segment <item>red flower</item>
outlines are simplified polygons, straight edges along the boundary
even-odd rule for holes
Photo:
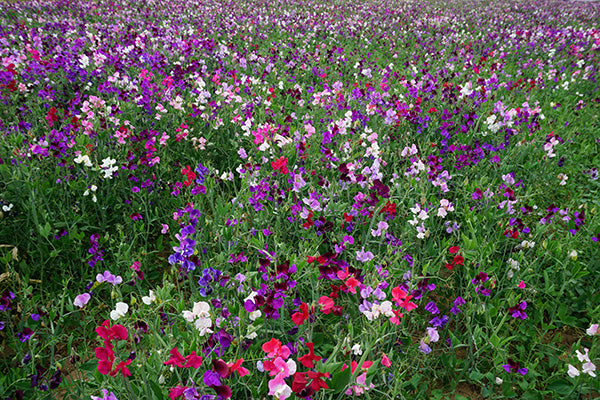
[[[123,377],[131,376],[131,374],[128,368],[127,367],[131,362],[133,360],[129,359],[125,362],[121,361],[114,370],[110,372],[110,376],[114,377],[115,376],[117,375],[119,371],[122,373]]]
[[[458,246],[453,246],[451,247],[450,247],[448,251],[449,251],[450,254],[455,254],[459,251],[460,247]]]
[[[329,378],[329,373],[326,373],[309,371],[306,373],[307,377],[312,379],[310,386],[313,390],[317,391],[321,388],[326,389],[330,388],[328,386],[322,378]]]
[[[169,398],[172,400],[174,400],[179,397],[183,395],[185,390],[189,389],[191,387],[183,386],[178,386],[174,388],[172,388],[170,389]]]
[[[121,325],[115,325],[110,328],[110,320],[105,320],[100,326],[95,329],[96,333],[102,338],[106,340],[127,340],[127,331],[125,327]]]
[[[282,156],[277,160],[271,163],[272,166],[275,171],[279,170],[281,174],[286,174],[289,172],[287,168],[287,165],[288,159]]]
[[[186,368],[194,368],[196,369],[200,367],[203,361],[203,357],[197,356],[195,351],[191,351],[193,352],[184,359],[188,360],[184,366]]]
[[[110,373],[114,359],[114,353],[111,348],[97,347],[95,350],[95,356],[99,359],[97,368],[100,373],[104,375],[108,375]]]
[[[461,255],[457,255],[455,256],[454,256],[453,260],[455,267],[456,265],[460,265],[462,266],[464,262],[464,257]]]
[[[350,278],[345,281],[345,284],[349,289],[351,293],[356,293],[356,287],[360,285],[360,282],[353,276],[350,277]]]
[[[179,367],[179,368],[183,368],[185,364],[183,364],[186,360],[179,352],[175,346],[169,353],[171,356],[168,361],[164,362],[164,365],[175,365]]]
[[[187,187],[191,185],[192,182],[196,179],[197,175],[190,167],[189,165],[186,165],[186,167],[182,169],[182,175],[185,175],[187,179],[183,184]]]
[[[309,353],[305,355],[298,358],[298,362],[299,360],[303,366],[307,368],[314,368],[314,364],[313,361],[317,361],[321,360],[321,356],[319,356],[315,355],[314,350],[314,343],[306,343],[306,345],[309,349]]]
[[[301,303],[300,308],[301,312],[297,312],[292,315],[292,321],[298,326],[303,324],[309,317],[308,309],[308,305],[305,303]]]
[[[409,311],[418,307],[415,303],[409,301],[413,296],[409,295],[399,287],[392,288],[392,297],[400,307],[402,307]]]
[[[296,372],[294,375],[294,379],[292,383],[292,390],[294,393],[298,393],[306,388],[308,381],[306,375],[306,373]]]
[[[242,377],[248,374],[249,370],[243,367],[241,367],[241,365],[244,360],[243,358],[236,360],[236,363],[229,363],[227,364],[229,368],[230,374],[234,372],[235,371],[237,371],[240,377]]]

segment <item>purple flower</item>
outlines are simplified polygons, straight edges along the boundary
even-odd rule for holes
[[[11,300],[15,299],[15,295],[13,292],[5,291],[0,299],[0,311],[6,311],[12,309],[12,307]]]
[[[96,278],[97,282],[101,283],[106,281],[106,282],[110,283],[114,286],[115,286],[122,283],[122,277],[113,275],[113,274],[109,272],[111,271],[105,270],[104,274],[97,274]]]
[[[439,310],[434,302],[430,302],[425,306],[425,310],[433,314],[439,314],[440,311]]]
[[[456,315],[462,311],[458,308],[459,306],[465,304],[465,300],[462,297],[458,296],[454,301],[452,309],[449,311],[452,313],[455,315]]]
[[[91,396],[91,399],[94,400],[118,400],[116,396],[115,396],[113,392],[110,392],[110,395],[107,389],[102,389],[102,393],[103,393],[102,397],[95,396]]]
[[[24,328],[22,332],[17,334],[17,336],[21,342],[25,342],[29,340],[31,337],[34,331],[29,328]]]
[[[77,296],[76,297],[73,304],[81,308],[88,303],[91,297],[92,296],[88,293],[84,293]]]
[[[503,368],[509,373],[514,372],[512,373],[517,372],[524,376],[527,373],[528,369],[526,368],[519,368],[519,362],[515,361],[510,358],[508,358],[508,364],[502,365]]]
[[[373,259],[374,258],[374,254],[372,252],[368,251],[364,252],[364,248],[363,246],[361,251],[357,251],[357,255],[356,258],[358,261],[367,262]]]
[[[513,307],[509,307],[508,311],[511,315],[512,317],[517,318],[524,320],[527,318],[527,314],[525,312],[526,306],[527,308],[527,304],[524,300],[522,302]]]
[[[203,381],[206,386],[219,386],[221,385],[220,376],[218,373],[212,370],[206,370],[204,374]]]
[[[430,319],[430,324],[435,327],[440,328],[444,326],[448,321],[448,317],[447,315],[443,315],[440,317],[434,317],[431,321]]]

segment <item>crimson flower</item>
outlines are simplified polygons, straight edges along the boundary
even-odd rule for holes
[[[179,367],[179,368],[183,368],[185,364],[183,364],[186,360],[179,352],[175,346],[169,353],[171,356],[168,361],[164,362],[164,365],[175,365]]]
[[[282,174],[286,174],[289,172],[287,166],[288,159],[282,156],[277,160],[271,163],[272,166],[275,171],[280,170],[278,171]]]
[[[297,312],[292,315],[292,321],[298,326],[303,324],[309,317],[308,306],[306,303],[301,303],[300,308],[301,312]]]
[[[321,388],[326,389],[330,388],[328,386],[322,378],[329,378],[329,373],[326,373],[309,371],[307,372],[306,373],[308,378],[312,379],[310,386],[313,390],[317,391]]]
[[[298,362],[299,360],[303,366],[307,368],[314,368],[314,364],[313,361],[317,361],[321,360],[321,356],[319,356],[315,355],[314,350],[314,343],[306,343],[306,345],[309,349],[309,353],[305,355],[298,358]]]
[[[194,368],[196,369],[200,367],[203,361],[203,359],[201,356],[197,356],[196,352],[192,350],[192,353],[186,357],[186,364],[183,366],[186,368]]]
[[[124,362],[122,361],[118,363],[116,368],[112,371],[110,372],[110,376],[114,377],[115,376],[120,372],[122,373],[123,377],[131,376],[131,374],[128,368],[127,367],[131,362],[133,360],[129,359],[128,360]]]

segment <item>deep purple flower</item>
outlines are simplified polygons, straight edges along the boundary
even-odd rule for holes
[[[513,373],[517,372],[524,376],[527,373],[528,369],[526,368],[519,368],[519,362],[515,361],[510,358],[508,358],[507,362],[509,363],[501,366],[509,373]]]
[[[510,313],[512,317],[517,318],[524,320],[527,318],[527,314],[525,312],[526,306],[527,308],[527,303],[524,301],[520,302],[520,303],[513,307],[509,307],[508,312]]]
[[[15,299],[15,295],[13,292],[5,291],[0,299],[0,311],[6,311],[12,309],[12,307],[11,300]]]
[[[17,336],[21,342],[25,342],[29,340],[31,337],[33,333],[33,330],[29,328],[24,328],[22,332],[17,334]]]
[[[476,275],[476,277],[470,282],[475,285],[479,283],[483,283],[490,279],[489,278],[488,274],[484,272],[481,272]]]

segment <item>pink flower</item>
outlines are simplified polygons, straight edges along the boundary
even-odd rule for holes
[[[526,287],[526,283],[525,285],[524,281],[521,281],[518,285],[518,286],[520,289],[524,289]]]
[[[229,363],[227,364],[229,368],[230,374],[234,372],[235,371],[237,371],[240,377],[242,377],[248,374],[249,370],[243,367],[241,367],[241,365],[244,360],[243,358],[236,360],[236,363]]]
[[[291,353],[290,349],[286,346],[281,346],[281,342],[273,337],[269,342],[263,343],[262,350],[266,352],[268,358],[282,357],[283,359],[287,359]]]
[[[326,314],[330,313],[333,306],[335,305],[334,300],[329,297],[325,296],[321,296],[319,299],[318,303],[322,306],[322,312]]]
[[[384,365],[386,367],[390,367],[391,365],[391,360],[387,357],[385,353],[382,355],[381,364]]]

